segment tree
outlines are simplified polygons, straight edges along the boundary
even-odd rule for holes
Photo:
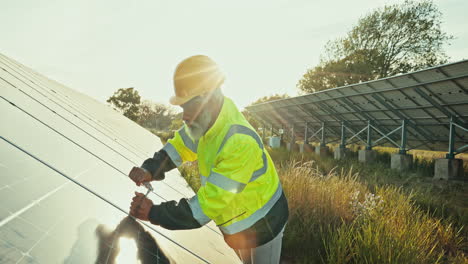
[[[183,125],[184,124],[182,118],[182,113],[178,113],[180,114],[175,115],[173,119],[172,120],[171,124],[169,128],[171,129],[169,130],[176,130],[180,129]]]
[[[376,78],[375,74],[373,74],[372,66],[366,61],[367,56],[359,52],[353,54],[339,60],[332,60],[325,62],[306,72],[301,80],[299,81],[298,86],[303,92],[313,92],[347,85],[371,80]]]
[[[278,100],[282,99],[289,98],[289,95],[285,94],[272,94],[274,95],[266,96],[262,97],[258,99],[249,105],[253,105],[270,101]]]
[[[282,99],[289,98],[289,95],[285,94],[273,94],[273,95],[261,97],[249,105],[253,105],[262,103],[270,101],[278,100]],[[265,130],[265,128],[260,122],[256,120],[252,114],[250,114],[247,110],[243,110],[242,113],[248,122],[252,125],[254,129],[256,129],[259,134],[263,133],[264,132],[260,132],[258,128],[261,127]]]
[[[162,104],[154,103],[150,101],[146,100],[139,105],[139,112],[138,123],[142,126],[148,128],[153,128],[159,130],[168,130],[171,123],[174,118],[174,114],[173,109],[169,106]]]
[[[448,58],[442,48],[454,38],[441,30],[441,13],[431,0],[424,0],[420,1],[406,0],[404,3],[384,6],[361,18],[346,36],[327,43],[325,47],[325,55],[321,57],[319,65],[307,71],[297,85],[300,90],[308,93],[350,84],[386,77],[418,70],[447,62]]]
[[[134,121],[137,122],[139,117],[139,111],[140,111],[139,107],[141,98],[138,92],[132,87],[128,88],[121,88],[116,91],[107,101],[109,103],[114,106],[121,111],[122,111],[125,116]]]

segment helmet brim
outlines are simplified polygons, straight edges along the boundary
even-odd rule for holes
[[[186,97],[184,97],[172,96],[169,101],[170,103],[170,104],[179,106],[189,101],[190,100],[196,96]]]

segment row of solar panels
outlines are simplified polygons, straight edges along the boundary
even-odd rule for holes
[[[215,225],[211,224],[201,229],[185,231],[169,231],[144,222],[135,221],[127,216],[131,199],[135,190],[145,192],[128,179],[127,174],[132,166],[138,165],[162,146],[158,138],[109,107],[43,76],[5,56],[0,54],[0,202],[0,263],[115,263],[119,260],[123,263],[136,263],[137,256],[141,263],[165,263],[169,262],[190,263],[237,263],[238,259],[234,252],[227,247]],[[194,196],[193,192],[176,170],[167,174],[166,181],[154,183],[155,192],[148,196],[154,203]],[[123,238],[129,238],[131,247],[119,243]]]
[[[373,125],[386,134],[402,125],[403,120],[408,120],[408,145],[412,148],[447,151],[450,131],[450,120],[463,127],[468,127],[468,60],[444,65],[402,75],[336,88],[296,97],[268,102],[247,107],[248,111],[252,113],[267,128],[271,126],[275,128],[293,128],[297,138],[304,138],[306,124],[310,133],[317,130],[324,124],[327,136],[332,140],[341,138],[341,126],[343,122],[355,131],[359,131],[371,121]],[[468,135],[459,129],[455,134],[456,148],[468,144]],[[394,140],[399,140],[400,136],[394,133],[390,136]]]

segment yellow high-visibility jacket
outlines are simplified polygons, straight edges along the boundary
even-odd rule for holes
[[[218,225],[223,234],[230,235],[238,233],[248,229],[268,214],[281,197],[284,201],[286,208],[278,211],[286,215],[281,217],[283,227],[287,218],[287,205],[277,173],[273,163],[259,136],[230,99],[225,97],[219,116],[213,125],[198,142],[195,142],[187,135],[185,125],[175,135],[163,148],[174,164],[179,167],[183,162],[197,160],[200,174],[201,186],[196,195],[187,201],[193,216],[202,226],[212,220]]]

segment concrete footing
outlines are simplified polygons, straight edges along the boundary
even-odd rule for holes
[[[322,156],[326,156],[330,155],[330,151],[328,147],[326,146],[320,146],[320,145],[315,147],[315,153],[318,155]]]
[[[461,179],[464,177],[463,160],[461,159],[437,159],[435,162],[435,168],[434,179],[438,180],[441,179],[446,180],[457,179]]]
[[[360,162],[367,163],[372,163],[376,158],[376,153],[374,150],[370,150],[364,149],[366,150],[359,150],[358,155],[358,159]]]
[[[312,145],[308,144],[301,144],[300,143],[299,148],[300,153],[307,153],[312,152],[314,151],[314,147]]]
[[[287,150],[293,152],[299,152],[299,145],[296,143],[286,143]]]
[[[341,159],[345,158],[347,153],[349,152],[349,149],[340,147],[336,147],[338,148],[335,148],[334,155],[334,159],[340,160]]]
[[[391,168],[399,171],[403,171],[407,170],[411,168],[413,163],[413,155],[407,154],[401,154],[397,153],[391,155]]]

